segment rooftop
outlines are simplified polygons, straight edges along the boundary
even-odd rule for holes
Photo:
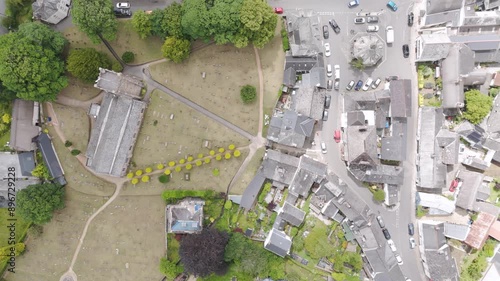
[[[463,107],[464,101],[464,83],[462,77],[472,71],[474,67],[474,53],[470,48],[463,44],[452,44],[449,50],[448,56],[443,60],[441,70],[443,89],[442,87],[443,102],[442,104],[443,108],[452,108]]]
[[[311,188],[314,183],[318,184],[325,178],[327,170],[327,166],[323,163],[317,161],[305,155],[300,157],[300,160],[298,168],[296,171],[289,188],[292,193],[299,195],[303,197],[307,197]]]
[[[38,103],[36,103],[37,106],[35,111],[35,102],[18,99],[15,99],[13,105],[11,125],[11,132],[9,146],[16,151],[32,151],[35,147],[32,140],[38,135],[41,129],[36,124],[38,121]]]
[[[250,210],[253,206],[254,205],[258,195],[266,179],[262,172],[258,171],[245,190],[241,198],[240,205],[243,209]]]
[[[304,220],[305,216],[305,212],[298,208],[292,205],[287,202],[286,201],[280,212],[280,214],[281,218],[289,223],[294,226],[298,226],[301,225]]]
[[[379,162],[377,156],[377,139],[376,130],[375,126],[349,126],[346,133],[347,139],[347,149],[348,159],[349,165],[353,164],[357,164],[371,166],[376,166]]]
[[[460,178],[462,179],[462,185],[459,192],[456,202],[456,206],[466,210],[473,210],[473,205],[476,200],[477,196],[477,192],[483,180],[483,174],[466,170],[462,170],[460,174]]]
[[[302,148],[305,144],[306,138],[311,137],[313,132],[315,122],[314,119],[290,110],[285,110],[284,114],[279,114],[272,117],[270,123],[268,131],[267,139],[277,143],[289,146]]]
[[[384,54],[385,50],[385,45],[384,41],[380,39],[380,37],[374,34],[366,33],[359,33],[352,41],[352,56],[355,58],[362,59],[363,64],[367,66],[373,66],[377,64],[382,58]]]
[[[71,5],[71,0],[36,0],[32,5],[33,17],[52,24],[57,24],[68,15],[69,9],[70,3]]]
[[[298,88],[294,89],[295,94],[290,96],[292,96],[292,101],[291,110],[295,111],[300,115],[307,116],[313,119],[318,120],[322,118],[323,113],[325,96],[324,91],[319,91],[314,87],[308,87],[302,84]],[[324,73],[322,76],[326,77]],[[304,77],[305,73],[301,76]]]
[[[480,212],[477,217],[477,218],[472,225],[471,229],[464,243],[465,243],[473,248],[477,249],[481,249],[487,239],[490,228],[496,220],[496,217],[490,214],[484,213],[485,212]]]
[[[391,102],[391,117],[411,117],[411,110],[412,106],[411,101],[412,88],[410,79],[401,79],[395,80],[390,82]]]
[[[121,73],[113,72],[115,71],[99,68],[100,71],[99,76],[94,85],[97,88],[109,93],[111,93],[123,96],[127,96],[133,98],[139,98],[143,87],[144,87],[143,82],[139,78],[131,76]]]
[[[205,203],[203,200],[187,198],[181,201],[174,205],[167,205],[166,209],[167,223],[167,233],[186,234],[197,233],[201,231],[203,227],[203,207]]]
[[[51,139],[48,134],[42,132],[36,139],[38,146],[43,158],[45,164],[48,169],[51,176],[55,181],[62,185],[66,184],[64,177],[64,172],[52,143]]]
[[[421,192],[417,192],[417,198],[418,205],[429,208],[435,210],[430,210],[434,213],[442,214],[443,215],[447,215],[452,214],[455,210],[455,206],[454,202],[445,197],[441,195]]]
[[[436,33],[432,34],[422,34],[418,37],[417,42],[417,61],[435,61],[440,60],[447,57],[451,44],[450,39],[447,34],[443,33]]]
[[[470,226],[469,225],[457,224],[445,222],[444,225],[444,235],[448,238],[450,238],[455,239],[460,241],[464,241],[468,235],[470,230]]]
[[[282,257],[286,257],[290,252],[290,250],[292,243],[291,238],[288,236],[282,231],[273,228],[269,233],[264,243],[264,248],[272,252],[277,255]]]

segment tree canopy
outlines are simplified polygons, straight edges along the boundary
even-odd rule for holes
[[[174,263],[165,258],[161,258],[160,261],[160,272],[166,276],[169,279],[173,280],[178,274],[182,273],[184,269],[181,265],[177,265]]]
[[[150,19],[150,15],[148,14],[143,10],[139,10],[134,13],[132,17],[132,25],[136,31],[139,35],[141,39],[145,39],[147,37],[151,35],[152,25],[152,23]]]
[[[184,266],[185,270],[189,273],[204,277],[214,273],[220,275],[224,274],[227,269],[227,265],[224,259],[224,251],[229,239],[229,235],[225,232],[221,232],[214,228],[204,229],[200,234],[195,234],[189,235],[183,238],[180,243],[179,253],[181,261]]]
[[[465,92],[465,111],[462,116],[473,124],[478,124],[487,116],[491,109],[492,105],[492,98],[488,96],[483,94],[478,90],[472,90]]]
[[[383,202],[385,199],[385,192],[384,190],[379,188],[379,189],[376,190],[373,194],[374,201],[375,200],[379,202]]]
[[[68,85],[67,79],[64,75],[64,64],[60,56],[67,42],[61,34],[52,30],[44,24],[33,22],[20,25],[18,32],[11,32],[0,37],[0,78],[4,87],[9,91],[16,93],[17,97],[27,100],[42,101],[50,101],[54,100],[59,92]],[[4,95],[4,89],[1,94]]]
[[[182,27],[182,5],[176,2],[175,2],[164,9],[165,13],[164,27],[166,35],[171,36],[178,38],[183,38]]]
[[[207,7],[204,0],[184,0],[182,6],[182,16],[181,23],[184,36],[185,35],[192,39],[204,39],[208,38],[210,34],[208,33],[207,24],[209,19],[209,15]]]
[[[19,215],[24,219],[32,222],[36,224],[43,224],[48,222],[52,219],[53,211],[64,208],[64,188],[56,184],[48,183],[43,184],[31,185],[17,193],[17,210]]]
[[[99,35],[101,35],[108,40],[115,40],[117,29],[117,21],[113,11],[113,2],[108,0],[73,0],[71,13],[72,15],[73,23],[93,41],[91,42],[98,43],[100,40]]]
[[[241,88],[240,92],[240,96],[242,100],[245,104],[248,104],[254,102],[257,96],[256,88],[254,86],[250,85],[245,85]]]
[[[162,53],[164,57],[171,60],[176,63],[179,63],[188,58],[190,53],[191,45],[189,40],[172,37],[167,37],[162,47]]]
[[[246,47],[245,41],[247,40],[253,43],[257,48],[261,48],[273,38],[277,23],[277,16],[267,2],[258,0],[244,0],[240,13],[240,19],[243,26],[240,32],[239,41],[234,45],[237,47]]]
[[[307,252],[311,258],[317,259],[331,255],[333,253],[334,249],[333,245],[329,243],[328,238],[328,228],[324,223],[318,222],[309,234],[304,240],[304,247]]]
[[[74,49],[70,51],[67,61],[67,68],[70,73],[74,76],[83,80],[87,82],[92,82],[96,80],[99,74],[99,67],[109,69],[111,65],[110,60],[107,55],[92,48],[85,48],[81,49]]]
[[[215,42],[220,45],[228,43],[236,43],[237,35],[242,25],[240,19],[240,11],[244,0],[216,0],[214,5],[209,11],[209,22],[208,26],[209,32],[213,37]]]

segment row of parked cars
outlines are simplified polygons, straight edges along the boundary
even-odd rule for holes
[[[403,261],[400,255],[396,253],[397,249],[393,241],[389,232],[385,226],[385,224],[381,216],[377,216],[376,218],[378,223],[382,230],[384,237],[388,240],[388,244],[391,249],[395,254],[395,257],[399,265],[403,265]],[[410,236],[409,241],[411,250],[412,249],[416,248],[416,243],[414,238],[412,237],[414,234],[414,224],[409,222],[408,227],[408,233]]]
[[[365,91],[366,91],[371,88],[374,89],[378,88],[382,80],[379,78],[374,81],[373,80],[372,78],[368,78],[364,84],[362,80],[358,80],[358,81],[356,84],[354,80],[351,80],[347,86],[346,85],[346,90],[350,91],[354,88],[355,91],[359,91],[361,89]]]

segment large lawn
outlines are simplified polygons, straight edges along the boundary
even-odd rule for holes
[[[73,147],[85,153],[87,146],[89,138],[89,133],[90,129],[89,118],[86,111],[80,108],[75,108],[58,104],[53,102],[53,108],[57,116],[58,120],[60,124],[59,125],[67,139],[73,143]]]
[[[263,157],[265,152],[265,148],[263,147],[258,149],[248,164],[244,172],[242,173],[233,186],[230,191],[230,194],[236,194],[234,195],[242,194],[248,185],[255,175],[262,162]]]
[[[156,80],[168,87],[212,112],[222,117],[252,134],[256,134],[258,129],[259,107],[258,99],[251,104],[244,104],[241,99],[240,94],[241,87],[248,84],[258,88],[259,83],[253,47],[238,49],[230,45],[211,45],[191,54],[190,58],[182,63],[165,62],[150,66],[151,73]],[[202,77],[202,72],[206,74],[205,78]]]

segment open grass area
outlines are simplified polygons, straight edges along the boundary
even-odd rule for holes
[[[130,19],[118,19],[118,29],[117,36],[115,41],[110,41],[111,45],[117,54],[121,57],[124,52],[129,51],[133,52],[135,56],[134,61],[130,64],[139,64],[163,58],[161,52],[161,48],[164,42],[159,37],[151,36],[145,39],[141,39],[133,27]]]
[[[7,146],[7,142],[11,141],[10,140],[10,130],[7,130],[4,134],[0,135],[0,151],[7,151],[11,149]]]
[[[93,48],[97,50],[107,54],[111,60],[113,57],[111,53],[101,41],[99,44],[94,44],[88,37],[75,26],[71,26],[63,32],[64,37],[69,41],[69,49],[84,48]]]
[[[488,198],[489,202],[490,202],[500,207],[500,190],[498,190],[494,188],[495,184],[493,181],[491,184],[490,182],[490,189],[491,191],[489,199]],[[498,199],[498,203],[497,201]]]
[[[240,95],[241,87],[248,84],[258,88],[258,77],[253,47],[238,49],[229,45],[211,45],[191,54],[190,58],[182,63],[164,62],[150,66],[150,72],[156,80],[189,99],[199,104],[208,110],[222,117],[252,134],[256,134],[258,129],[259,111],[258,95],[256,101],[251,104],[243,104]],[[202,72],[206,72],[206,78],[202,77]]]
[[[265,148],[263,147],[258,149],[248,164],[245,171],[241,175],[238,180],[230,190],[230,194],[234,194],[238,195],[243,193],[246,188],[255,175],[262,162],[263,157],[265,152]]]
[[[75,265],[73,269],[78,276],[78,281],[109,280],[131,281],[140,280],[161,280],[161,274],[158,269],[160,258],[165,256],[166,252],[165,237],[165,204],[160,196],[119,196],[115,201],[96,217],[90,227]]]
[[[59,125],[67,139],[73,143],[73,147],[85,153],[87,146],[89,138],[89,123],[89,119],[86,113],[83,109],[66,106],[55,103],[53,103],[53,107],[59,121]]]
[[[424,98],[423,103],[424,106],[439,107],[441,107],[442,102],[438,97],[434,96],[431,98]]]
[[[66,96],[74,99],[82,101],[86,101],[91,99],[95,97],[102,91],[98,89],[93,86],[93,83],[86,83],[68,74],[68,78],[69,82],[68,86],[61,91],[60,95]]]
[[[12,231],[15,235],[15,239],[16,243],[22,242],[25,237],[25,235],[30,224],[28,221],[23,220],[20,216],[16,215],[13,217],[10,216],[10,213],[7,208],[2,208],[0,211],[0,222],[2,222],[0,229],[0,248],[5,247],[11,247],[14,245],[9,244],[9,240],[11,232],[11,229],[8,228],[11,223],[15,223],[15,229]],[[2,256],[0,259],[0,270],[5,268],[6,264],[9,259],[9,256]],[[17,221],[11,221],[8,219],[14,219]]]

